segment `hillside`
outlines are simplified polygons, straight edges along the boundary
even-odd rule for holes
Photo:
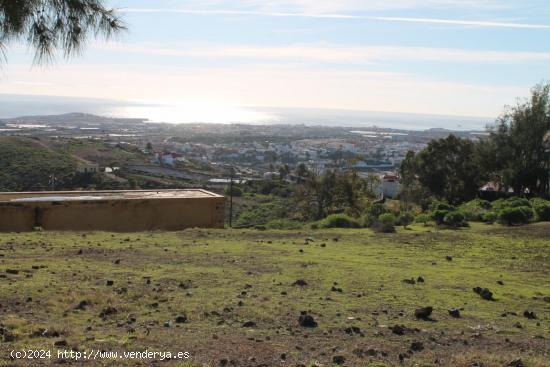
[[[549,222],[513,228],[475,224],[469,229],[453,231],[417,226],[388,235],[375,234],[369,230],[276,231],[230,230],[190,230],[174,233],[56,233],[0,234],[0,331],[5,341],[0,343],[0,359],[9,364],[10,349],[51,349],[55,356],[44,364],[57,364],[57,350],[151,351],[190,352],[191,360],[186,363],[174,360],[162,362],[125,360],[123,365],[230,366],[328,366],[338,364],[349,366],[547,366],[550,359],[550,281]],[[489,288],[494,299],[486,301],[472,290],[476,287]],[[433,313],[427,318],[415,318],[416,308],[433,306]],[[108,359],[94,364],[110,365]]]
[[[54,151],[37,139],[13,137],[0,137],[0,191],[22,191],[44,190],[50,187],[49,178],[52,174],[58,177],[63,177],[72,173],[76,167],[76,160],[72,156]]]

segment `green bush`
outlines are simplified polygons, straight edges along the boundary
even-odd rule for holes
[[[401,213],[397,219],[397,224],[402,226],[406,228],[409,225],[414,222],[414,215],[409,212],[403,212],[405,213]]]
[[[536,219],[539,221],[550,221],[550,201],[548,201],[541,199],[534,199],[532,202],[533,209],[536,215]]]
[[[448,203],[449,202],[438,200],[434,200],[430,203],[429,208],[429,210],[433,212],[440,210],[443,211],[452,211],[456,209],[456,208]]]
[[[359,228],[360,226],[359,222],[355,219],[346,215],[342,214],[334,214],[327,217],[319,222],[319,227],[322,228]]]
[[[395,216],[393,214],[389,213],[384,213],[379,216],[377,221],[374,223],[372,227],[375,232],[384,233],[391,233],[395,232],[395,227],[394,227],[396,220]]]
[[[482,221],[488,224],[492,224],[497,221],[498,217],[498,215],[496,212],[492,211],[488,211],[482,215]]]
[[[471,221],[483,221],[483,215],[491,209],[491,203],[485,200],[477,199],[461,204],[458,209],[464,216],[466,220]]]
[[[518,197],[514,197],[506,199],[501,199],[497,200],[492,203],[492,207],[498,212],[499,212],[503,209],[507,208],[524,207],[531,207],[531,202],[528,200],[524,198]]]
[[[455,228],[462,227],[467,225],[464,215],[457,211],[451,211],[453,212],[449,212],[444,216],[443,223],[444,224],[450,227]]]
[[[436,210],[432,212],[431,215],[432,220],[434,220],[437,225],[441,225],[444,224],[444,219],[447,214],[451,212],[452,211],[446,210]]]
[[[430,215],[426,214],[419,214],[415,219],[415,223],[421,223],[425,225],[427,225],[427,223],[431,221],[431,219]]]
[[[519,225],[528,223],[533,217],[533,212],[531,208],[527,206],[520,206],[518,207],[507,207],[501,210],[498,215],[499,223],[510,226],[513,225]]]

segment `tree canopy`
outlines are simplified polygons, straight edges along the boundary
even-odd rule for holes
[[[81,52],[88,38],[102,36],[108,39],[126,28],[114,9],[104,6],[105,0],[0,0],[0,47],[3,53],[6,47],[13,42],[23,42],[34,50],[34,62],[38,64],[51,61],[57,52],[61,52],[66,58]]]

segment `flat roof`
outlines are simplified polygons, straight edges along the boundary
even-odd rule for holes
[[[114,200],[160,199],[205,198],[223,197],[205,190],[196,189],[187,189],[185,190],[144,190],[122,191],[70,191],[48,192],[10,192],[0,193],[0,202],[47,202],[70,201]]]

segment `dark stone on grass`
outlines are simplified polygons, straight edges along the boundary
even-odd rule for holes
[[[0,336],[2,337],[1,340],[6,343],[15,341],[15,337],[8,329],[1,327],[0,326]],[[1,323],[0,325],[1,326]]]
[[[91,304],[88,301],[84,300],[83,300],[79,302],[77,306],[75,306],[75,310],[84,310]]]
[[[498,280],[497,283],[497,284],[502,285],[504,285],[504,282],[502,280]]]
[[[309,284],[303,279],[299,279],[295,281],[292,285],[297,286],[306,286]]]
[[[544,298],[543,296],[543,301],[549,303],[550,303],[550,296],[545,296]]]
[[[298,322],[300,326],[308,328],[314,328],[318,326],[318,324],[311,315],[303,314],[301,315],[300,316]]]
[[[342,288],[338,288],[334,286],[331,288],[332,293],[333,292],[337,292],[341,293],[343,292]]]
[[[178,324],[185,323],[187,321],[187,317],[184,315],[180,315],[175,318],[175,322]]]
[[[525,312],[524,310],[523,316],[527,318],[532,320],[537,319],[537,318],[536,314],[532,311],[530,311],[526,310]]]
[[[407,328],[403,325],[395,325],[389,328],[394,334],[399,335],[404,335],[407,330]]]
[[[421,276],[420,275],[417,279],[417,282],[420,283],[424,283],[425,281],[423,277]]]
[[[107,307],[103,309],[99,315],[99,316],[103,318],[117,313],[118,311],[116,308],[112,307]]]
[[[252,321],[248,321],[244,323],[243,323],[242,327],[245,328],[251,328],[256,327],[256,323]]]
[[[460,312],[460,310],[456,308],[452,308],[448,310],[449,315],[454,318],[459,318],[461,317]]]
[[[423,350],[424,348],[424,346],[422,342],[416,341],[412,343],[410,349],[415,352],[419,352]]]
[[[525,367],[525,365],[522,360],[521,358],[518,358],[512,361],[507,364],[507,367]]]
[[[446,260],[448,261],[452,261],[453,259],[453,257],[451,256],[446,256]]]
[[[107,280],[106,283],[107,286],[111,286],[114,285],[114,281],[112,280]]]
[[[428,319],[432,313],[433,311],[433,307],[429,306],[428,307],[424,307],[416,309],[415,312],[415,317],[419,319]]]
[[[122,260],[118,259],[114,261],[114,264],[118,265],[118,263],[119,265],[121,261]]]
[[[472,289],[474,290],[473,291],[479,295],[480,295],[481,298],[485,300],[494,300],[493,297],[493,293],[487,288],[476,287]]]
[[[6,269],[6,273],[9,274],[15,275],[19,274],[19,270],[13,269]]]
[[[405,279],[401,281],[404,283],[413,285],[417,283],[416,282],[413,278],[409,279]]]
[[[344,329],[345,333],[349,335],[357,334],[362,336],[364,335],[359,327],[353,326],[351,327],[347,327],[349,328]]]
[[[338,356],[333,356],[333,358],[332,360],[334,364],[341,365],[345,363],[345,357],[340,355],[336,355]]]
[[[68,344],[66,340],[60,340],[55,342],[54,341],[54,346],[59,347],[66,347]]]

